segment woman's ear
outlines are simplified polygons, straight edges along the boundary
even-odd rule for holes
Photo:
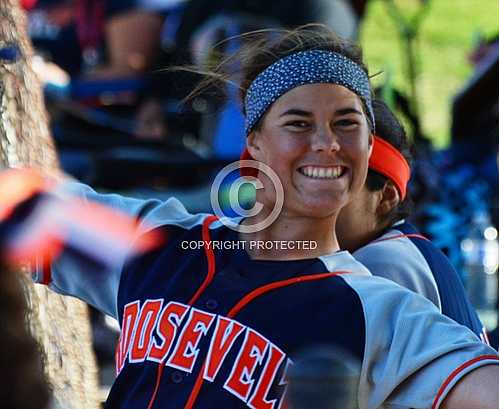
[[[400,197],[398,190],[392,181],[388,180],[385,184],[382,190],[381,200],[378,205],[376,210],[376,214],[381,218],[382,218],[391,212],[401,202]]]
[[[253,158],[256,160],[260,160],[261,152],[260,145],[260,141],[261,137],[259,132],[256,130],[252,130],[254,131],[251,131],[247,138],[246,145],[247,145],[247,149],[251,156]]]
[[[371,132],[369,132],[368,143],[369,148],[368,157],[370,158],[371,155],[373,150],[374,140],[374,134]]]

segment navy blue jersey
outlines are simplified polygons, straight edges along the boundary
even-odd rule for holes
[[[499,364],[499,355],[484,344],[468,329],[443,316],[429,300],[387,280],[374,276],[347,252],[338,252],[317,258],[289,261],[261,261],[251,259],[235,233],[214,217],[206,214],[191,215],[175,198],[164,202],[131,199],[116,195],[101,195],[82,185],[70,183],[60,195],[78,195],[87,201],[97,201],[138,217],[137,239],[161,230],[167,241],[164,246],[139,257],[126,258],[112,266],[84,264],[79,254],[63,252],[52,266],[49,278],[42,270],[37,278],[59,293],[77,296],[118,319],[122,328],[116,355],[118,376],[108,397],[107,408],[203,409],[282,408],[286,398],[286,370],[300,351],[315,345],[332,345],[345,349],[362,363],[357,396],[360,409],[391,408],[438,408],[454,384],[468,372],[482,365]]]
[[[420,234],[414,226],[407,222],[399,222],[379,238],[354,252],[354,257],[367,267],[372,274],[392,280],[424,296],[430,300],[440,309],[443,314],[468,327],[484,341],[488,342],[484,328],[476,312],[469,301],[462,283],[457,273],[446,256],[427,239]]]

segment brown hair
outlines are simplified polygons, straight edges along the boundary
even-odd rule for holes
[[[187,100],[207,90],[224,89],[227,82],[234,84],[239,88],[241,100],[244,101],[249,87],[256,77],[269,66],[285,56],[308,50],[322,50],[335,52],[348,58],[356,63],[368,74],[368,70],[363,62],[361,49],[353,43],[339,37],[325,26],[320,24],[308,24],[291,30],[281,29],[267,29],[250,32],[238,36],[244,44],[239,51],[231,55],[204,71],[192,67],[187,70],[206,76],[189,95]],[[221,47],[229,40],[225,40],[214,47]],[[233,70],[235,65],[240,66],[240,70]],[[368,121],[372,127],[368,114]]]

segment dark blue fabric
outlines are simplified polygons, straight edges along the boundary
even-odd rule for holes
[[[428,240],[412,237],[409,238],[418,249],[428,263],[436,282],[441,301],[442,313],[459,323],[468,327],[479,336],[483,331],[483,326],[475,310],[469,301],[462,283],[456,271],[444,254]],[[403,224],[395,226],[395,228],[405,234],[420,234],[414,226],[407,222]]]
[[[348,351],[362,363],[365,345],[365,325],[363,308],[356,292],[339,276],[297,284],[275,290],[255,299],[234,317],[236,321],[256,331],[285,352],[292,359],[298,353],[311,345],[334,345]],[[168,301],[176,301],[186,304],[205,278],[208,266],[203,250],[182,250],[180,244],[182,240],[201,240],[201,225],[189,231],[173,227],[167,229],[168,237],[175,238],[164,248],[131,263],[123,274],[118,299],[119,322],[123,320],[123,306],[132,301],[163,298]],[[215,250],[216,264],[216,274],[213,281],[193,306],[203,311],[225,316],[238,301],[253,290],[269,283],[299,276],[328,272],[323,263],[317,259],[293,261],[252,261],[244,250]],[[140,364],[126,362],[111,391],[105,408],[145,408],[152,396],[156,381],[157,363],[146,361]],[[176,409],[184,407],[205,358],[213,326],[199,344],[200,352],[191,374],[168,367],[164,368],[160,389],[154,405],[154,409]],[[216,409],[247,408],[246,404],[223,388],[225,381],[228,377],[243,341],[239,336],[228,354],[213,383],[205,381],[197,400],[196,407],[206,409]],[[237,233],[224,227],[212,231],[212,240],[237,241]],[[267,395],[267,399],[278,398],[283,392],[284,386],[275,382]],[[285,361],[279,368],[277,379],[281,378],[285,365]],[[255,377],[264,369],[259,365],[256,370]]]

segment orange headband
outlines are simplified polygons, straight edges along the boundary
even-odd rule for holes
[[[410,178],[410,168],[408,163],[401,153],[392,145],[383,139],[375,135],[373,149],[369,162],[369,168],[389,178],[396,186],[401,196],[401,201],[406,197],[407,184]]]

